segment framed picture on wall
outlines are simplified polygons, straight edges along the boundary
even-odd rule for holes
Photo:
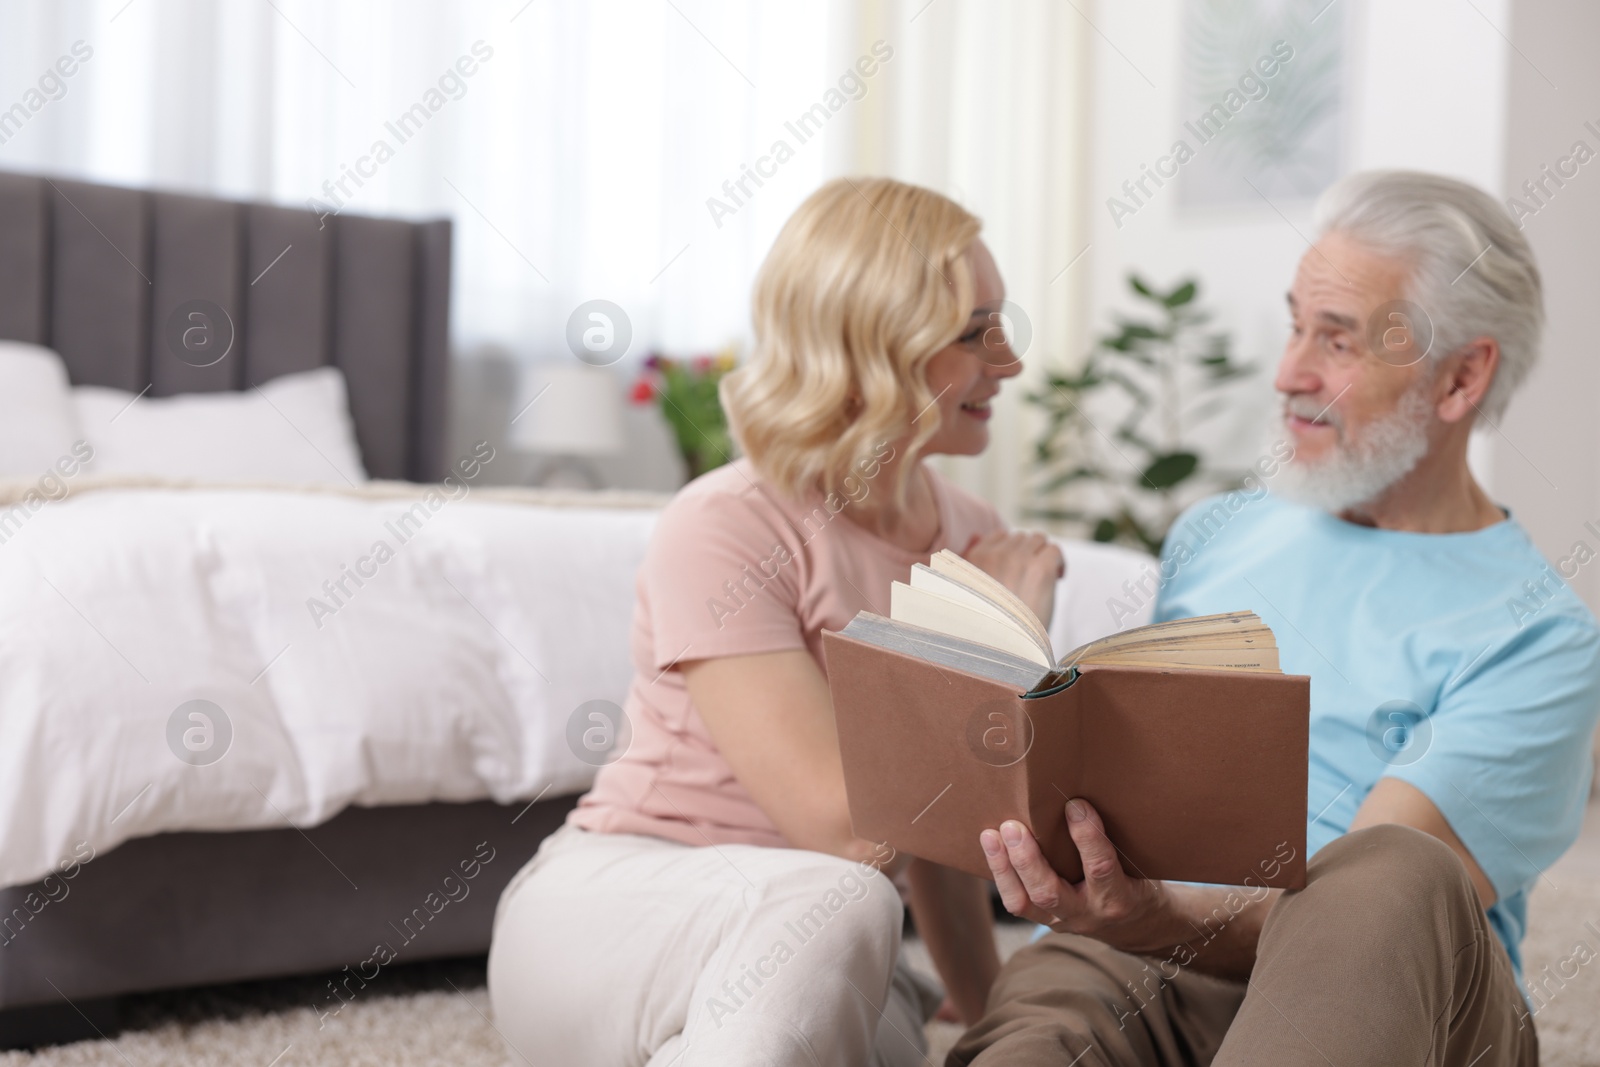
[[[1339,175],[1345,89],[1344,6],[1335,0],[1188,0],[1185,6],[1181,48],[1181,142],[1191,147],[1192,158],[1183,162],[1178,192],[1180,206],[1202,208],[1312,199]]]

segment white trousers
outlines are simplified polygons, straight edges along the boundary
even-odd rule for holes
[[[496,1026],[515,1052],[512,1062],[541,1067],[778,1067],[896,1067],[924,1062],[924,1025],[942,994],[907,969],[899,957],[903,905],[891,881],[868,867],[816,852],[741,845],[691,847],[648,836],[597,833],[566,827],[551,836],[508,886],[497,907],[487,978]]]

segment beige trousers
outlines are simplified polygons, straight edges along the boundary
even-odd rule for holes
[[[903,905],[893,883],[870,868],[814,852],[740,845],[691,847],[647,836],[597,833],[566,827],[551,836],[511,882],[498,904],[489,961],[489,987],[495,1025],[515,1052],[511,1062],[541,1067],[667,1067],[790,1065],[813,1067],[897,1067],[925,1062],[923,1025],[942,995],[911,975],[899,957]]]
[[[1249,983],[1224,981],[1120,952],[1092,940],[1065,934],[1050,934],[1010,959],[991,993],[986,1015],[953,1050],[946,1065],[1126,1067],[1361,1067],[1365,1065],[1413,1065],[1417,1067],[1535,1067],[1539,1055],[1533,1025],[1504,948],[1490,927],[1464,866],[1439,840],[1404,826],[1378,826],[1346,835],[1320,851],[1309,865],[1306,889],[1282,895],[1265,924]]]

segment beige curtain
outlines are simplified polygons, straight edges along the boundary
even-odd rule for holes
[[[894,49],[894,58],[860,104],[851,159],[839,161],[847,172],[886,175],[934,188],[957,200],[985,220],[984,238],[997,258],[1009,296],[1028,318],[1032,335],[1022,374],[1005,385],[996,407],[990,449],[979,458],[939,458],[939,468],[965,487],[993,502],[1010,521],[1018,521],[1027,502],[1031,455],[1040,423],[1022,393],[1036,389],[1044,363],[1076,358],[1084,345],[1083,285],[1091,255],[1086,255],[1084,146],[1090,26],[1074,6],[1054,0],[1012,0],[1003,4],[964,0],[858,0],[854,38],[837,44],[860,55],[881,39]]]

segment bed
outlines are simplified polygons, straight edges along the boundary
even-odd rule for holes
[[[278,487],[84,484],[39,510],[4,546],[6,637],[0,644],[0,803],[5,813],[0,888],[0,1045],[62,1040],[115,1027],[115,997],[130,992],[359,966],[386,939],[408,960],[484,952],[499,889],[562,818],[593,772],[561,745],[566,713],[584,699],[622,699],[627,677],[625,634],[633,565],[653,520],[653,500],[574,501],[482,489],[446,510],[389,568],[390,597],[375,583],[338,618],[320,620],[345,648],[321,668],[306,663],[287,628],[288,613],[370,544],[367,533],[416,504],[422,490],[392,481],[437,482],[459,459],[444,454],[451,224],[357,217],[0,173],[0,339],[47,345],[61,355],[74,386],[106,386],[149,397],[238,391],[331,364],[342,371],[360,455],[375,483],[303,493]],[[258,698],[232,715],[231,760],[191,767],[168,755],[158,709],[197,696],[227,703],[231,692]],[[176,359],[165,333],[174,310],[196,300],[223,309],[233,338],[225,359]],[[611,550],[605,570],[583,577],[550,564],[576,548]],[[360,642],[369,622],[400,612],[381,640],[407,642],[386,661]],[[562,625],[547,625],[518,604],[573,603]],[[194,653],[173,663],[168,652],[184,628]],[[434,674],[408,669],[405,653],[433,658]],[[575,661],[552,683],[535,676],[563,658]],[[431,727],[419,718],[430,702],[449,706]],[[113,545],[137,546],[138,559],[117,565]]]
[[[662,498],[495,488],[478,479],[494,450],[446,454],[450,224],[314,214],[308,211],[0,173],[0,340],[51,347],[76,391],[123,390],[106,421],[129,420],[158,398],[257,394],[331,366],[342,372],[354,449],[370,478],[310,485],[76,474],[32,504],[43,482],[0,482],[0,1048],[112,1033],[118,996],[152,990],[328,971],[369,979],[382,965],[486,952],[499,892],[572,807],[596,769],[571,739],[585,707],[625,700],[633,582]],[[1051,636],[1064,649],[1147,616],[1112,612],[1149,560],[1120,549],[1065,541],[1071,584],[1060,592]],[[229,347],[219,360],[179,358],[170,337],[174,313],[199,301],[227,328]],[[393,540],[393,558],[372,562],[376,540]]]

